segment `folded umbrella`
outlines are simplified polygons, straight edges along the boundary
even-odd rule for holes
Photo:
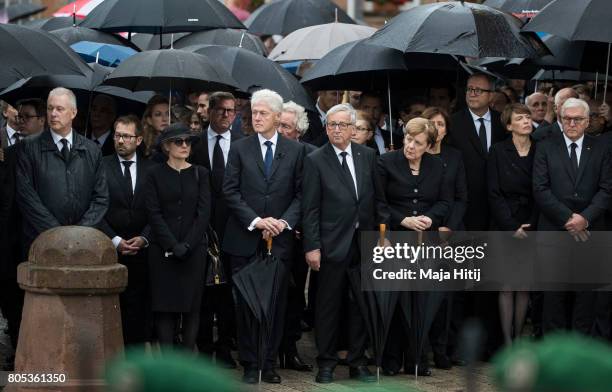
[[[71,45],[71,48],[83,58],[86,62],[96,62],[105,65],[115,67],[120,63],[138,52],[131,48],[119,45],[108,44],[95,42],[82,41]]]
[[[174,41],[173,47],[179,49],[194,45],[220,45],[238,47],[246,49],[266,57],[266,50],[260,38],[244,30],[230,29],[224,28],[222,29],[215,29],[192,33]]]

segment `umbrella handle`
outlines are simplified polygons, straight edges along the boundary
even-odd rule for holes
[[[380,246],[383,246],[386,235],[386,224],[380,224],[379,227],[379,232],[380,236],[379,243],[380,241]]]
[[[266,248],[269,256],[270,254],[271,256],[272,244],[272,237],[266,239]]]

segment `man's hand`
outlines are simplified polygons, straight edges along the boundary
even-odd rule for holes
[[[426,216],[422,215],[416,218],[417,220],[426,226],[426,229],[429,229],[432,225],[432,219]]]
[[[525,230],[529,228],[532,225],[528,224],[522,224],[515,232],[513,235],[514,238],[520,239],[524,239],[528,237],[528,235],[526,231]]]
[[[599,115],[605,118],[608,123],[611,119],[610,118],[610,108],[608,104],[604,103],[599,107]]]
[[[319,271],[320,269],[321,257],[321,253],[319,249],[317,249],[305,253],[305,258],[307,263],[311,269],[315,271]]]
[[[268,231],[273,237],[279,235],[286,227],[285,223],[276,219],[271,217],[260,219],[255,225],[256,228],[263,231]]]
[[[137,236],[127,241],[128,244],[134,247],[137,247],[139,251],[145,247],[146,243],[143,237],[139,236]]]
[[[579,214],[573,213],[572,215],[565,225],[565,229],[575,236],[580,232],[584,231],[588,227],[588,223],[584,217]]]
[[[407,217],[402,220],[401,224],[402,226],[415,231],[423,231],[427,229],[431,224],[431,220],[429,225],[428,227],[427,222],[426,222],[420,219],[418,219],[422,217]]]
[[[138,251],[140,248],[129,243],[130,242],[123,239],[122,239],[117,247],[118,252],[119,252],[123,255],[135,255]]]

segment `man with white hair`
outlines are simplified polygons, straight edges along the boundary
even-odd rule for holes
[[[555,94],[553,109],[557,119],[551,124],[537,128],[532,135],[532,139],[537,142],[546,139],[551,136],[561,136],[563,132],[563,125],[561,119],[560,111],[567,99],[572,98],[578,99],[578,93],[573,89],[568,87],[560,90]]]
[[[262,380],[269,383],[280,383],[281,379],[274,369],[282,336],[288,283],[287,274],[290,269],[294,236],[293,231],[300,219],[301,209],[302,167],[304,145],[280,136],[278,132],[283,104],[283,98],[275,92],[265,89],[255,92],[251,98],[252,124],[256,134],[236,141],[230,150],[224,180],[223,189],[229,213],[222,248],[229,257],[233,275],[252,262],[258,251],[264,249],[264,240],[273,237],[272,254],[284,263],[283,273],[277,278],[280,285],[276,302],[276,311],[271,334],[272,338],[267,347],[263,369]],[[255,384],[258,380],[257,356],[259,333],[257,323],[241,293],[236,289],[236,312],[239,358],[244,370],[243,382]]]
[[[342,104],[332,107],[326,114],[326,126],[329,143],[306,156],[304,164],[303,223],[304,248],[307,264],[315,271],[319,271],[315,323],[315,338],[318,351],[317,362],[319,367],[316,383],[333,383],[333,372],[338,362],[337,343],[339,332],[348,335],[348,360],[350,377],[366,382],[376,381],[367,367],[367,360],[364,354],[366,343],[366,324],[357,304],[353,303],[348,307],[347,331],[339,331],[340,312],[345,295],[351,288],[348,274],[350,266],[358,265],[360,258],[358,239],[361,231],[376,230],[381,223],[388,223],[389,216],[384,200],[384,193],[376,171],[376,155],[373,149],[351,142],[352,135],[356,120],[356,112],[350,105]],[[351,287],[354,294],[360,294],[360,287]]]
[[[548,109],[548,97],[544,94],[540,92],[535,92],[528,96],[525,101],[526,106],[528,107],[531,113],[532,124],[535,130],[540,126],[548,125],[549,124],[545,119]]]
[[[88,226],[95,227],[103,218],[108,207],[109,200],[106,180],[102,166],[102,155],[100,149],[91,141],[82,136],[71,127],[77,112],[76,98],[72,91],[59,87],[50,91],[47,102],[47,117],[49,129],[23,141],[17,163],[17,198],[24,220],[24,242],[26,251],[39,234],[54,227],[67,225]]]
[[[612,162],[608,146],[584,132],[589,124],[589,106],[585,101],[569,97],[559,109],[559,119],[563,125],[563,131],[559,137],[550,137],[538,145],[533,164],[533,182],[534,198],[539,208],[538,231],[567,231],[571,241],[586,242],[590,231],[605,229],[604,215],[612,200]],[[574,329],[588,335],[597,334],[594,330],[594,324],[599,313],[597,296],[595,292],[577,292],[572,296],[573,306],[570,320]],[[543,331],[547,332],[564,328],[568,324],[566,303],[570,298],[567,293],[545,292],[543,302]],[[555,257],[539,257],[541,263],[554,262],[555,267],[564,265],[562,258],[573,252],[564,250],[563,255],[554,254]]]
[[[279,131],[282,135],[292,140],[299,141],[308,129],[309,125],[308,117],[304,108],[291,100],[283,105],[283,107],[280,120]]]

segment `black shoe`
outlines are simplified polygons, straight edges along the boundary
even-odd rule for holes
[[[223,350],[224,351],[218,350],[216,352],[216,364],[221,367],[224,368],[229,369],[233,369],[237,368],[237,365],[235,361],[231,355],[231,352]]]
[[[298,371],[309,372],[313,370],[313,366],[304,362],[298,354],[294,352],[294,354],[279,354],[280,364],[281,369],[290,369]]]
[[[318,372],[316,376],[315,381],[318,383],[332,383],[334,378],[333,373],[333,369],[328,367],[322,367],[324,368],[319,368]]]
[[[457,357],[452,357],[451,360],[452,365],[457,366],[466,366],[467,362],[461,358]]]
[[[432,372],[428,365],[419,365],[418,370],[418,376],[422,376],[427,377],[432,376]],[[414,375],[415,373],[415,366],[413,365],[407,364],[409,365],[405,365],[405,373],[410,375]]]
[[[350,367],[349,370],[349,375],[351,379],[358,379],[359,381],[366,382],[375,382],[376,380],[376,376],[372,374],[367,366],[359,366],[357,367]]]
[[[441,369],[448,370],[452,368],[452,363],[449,357],[443,354],[434,354],[434,361],[435,367]]]
[[[277,384],[281,383],[281,378],[276,372],[274,369],[268,369],[263,371],[262,376],[262,381],[269,383]]]
[[[245,368],[242,380],[244,383],[251,384],[257,384],[259,380],[259,373],[257,369],[253,368]]]

